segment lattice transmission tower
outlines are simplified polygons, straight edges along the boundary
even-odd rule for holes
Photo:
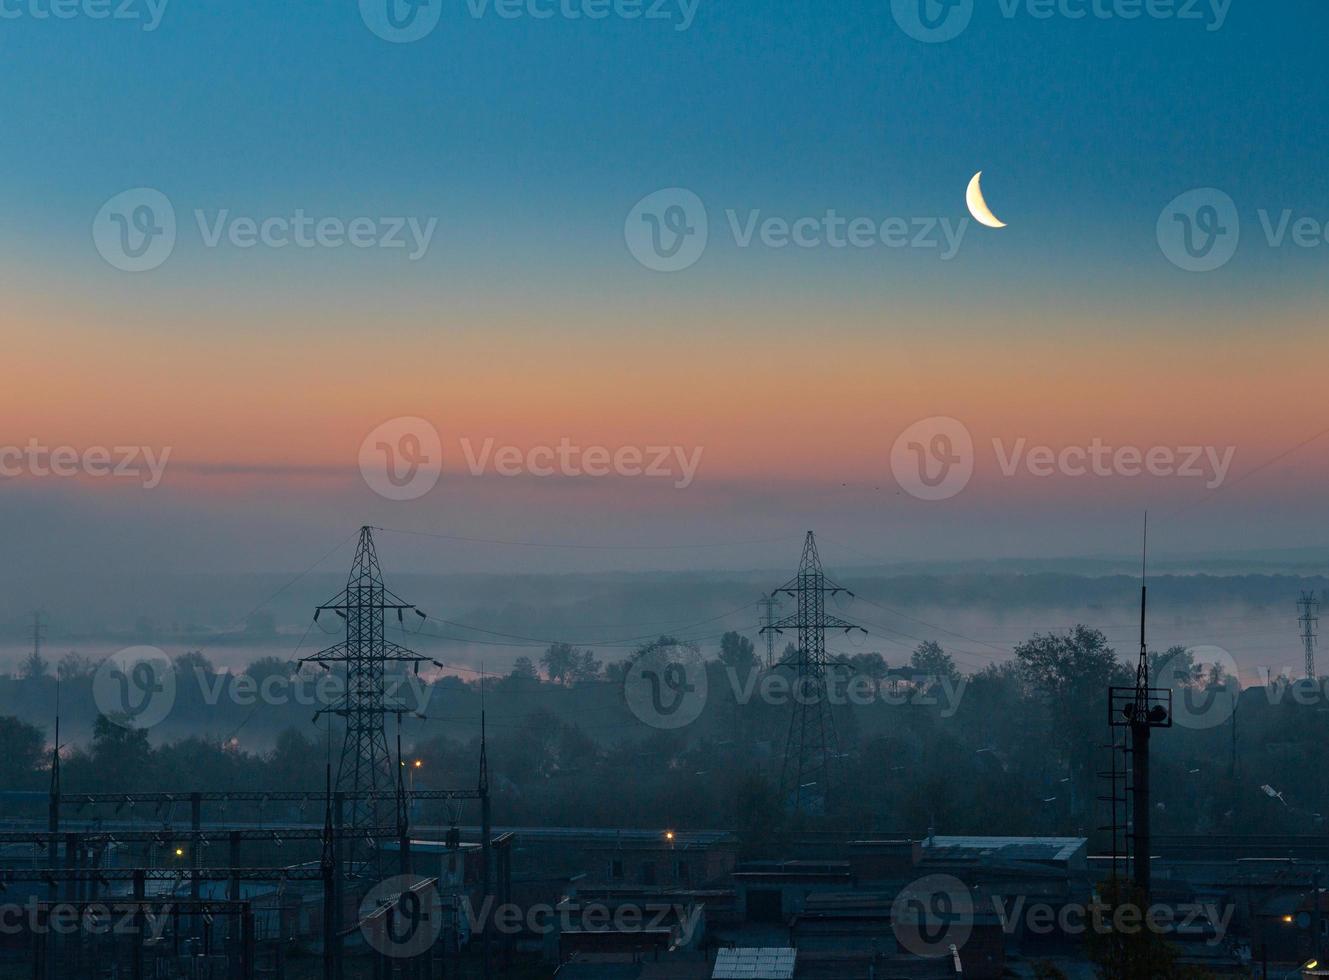
[[[1303,591],[1298,602],[1300,615],[1299,620],[1304,649],[1306,678],[1313,681],[1316,677],[1315,660],[1315,648],[1317,636],[1316,629],[1318,622],[1318,599],[1313,591]]]
[[[774,640],[776,633],[774,629],[775,619],[775,611],[780,605],[779,599],[774,595],[767,595],[758,601],[758,605],[762,608],[763,614],[762,626],[758,634],[765,634],[767,651],[766,668],[770,671],[774,666]]]
[[[831,664],[826,651],[825,637],[826,629],[867,630],[825,612],[826,595],[854,594],[830,581],[824,575],[813,532],[807,533],[799,570],[795,577],[771,595],[785,594],[797,600],[797,611],[763,628],[762,632],[798,629],[798,644],[793,655],[778,665],[795,671],[793,711],[782,767],[781,796],[794,813],[826,813],[837,790],[840,749],[826,683]]]
[[[349,835],[346,858],[348,868],[361,860],[375,870],[379,864],[379,845],[366,839],[369,830],[393,826],[397,821],[390,795],[398,787],[399,765],[389,754],[385,725],[386,717],[414,712],[412,708],[387,695],[385,672],[389,663],[409,664],[416,672],[420,663],[437,663],[389,640],[385,634],[385,612],[394,611],[400,624],[409,609],[424,619],[424,614],[385,587],[370,526],[362,527],[353,564],[346,587],[330,601],[317,607],[314,619],[330,610],[345,621],[345,639],[299,662],[316,664],[328,670],[340,669],[345,686],[332,706],[321,709],[315,717],[331,714],[344,718],[345,738],[335,781],[335,793],[345,794],[350,805],[349,828],[367,833]]]

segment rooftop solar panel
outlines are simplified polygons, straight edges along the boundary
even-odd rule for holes
[[[792,980],[795,966],[796,950],[792,948],[771,947],[718,950],[711,980]]]

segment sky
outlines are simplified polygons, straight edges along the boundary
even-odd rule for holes
[[[1322,392],[1329,189],[1323,4],[1142,0],[916,0],[958,35],[920,40],[917,6],[903,0],[794,4],[737,0],[424,0],[413,21],[404,0],[225,0],[56,0],[0,0],[0,175],[0,321],[8,370],[0,398],[0,521],[31,568],[303,570],[363,523],[477,539],[421,538],[394,556],[401,566],[438,571],[751,567],[797,561],[796,536],[814,527],[884,559],[1120,554],[1135,549],[1146,508],[1163,552],[1182,554],[1326,544],[1317,523],[1329,441]],[[979,170],[988,206],[1008,227],[982,228],[966,212],[965,187]],[[70,476],[50,473],[40,452],[65,446],[78,457]]]

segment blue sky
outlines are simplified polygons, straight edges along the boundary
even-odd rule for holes
[[[1203,21],[1004,17],[998,0],[977,0],[972,25],[955,41],[929,46],[904,36],[885,1],[798,5],[702,0],[686,32],[668,22],[471,17],[464,0],[448,0],[438,30],[415,44],[389,44],[368,32],[354,3],[174,2],[151,34],[131,21],[0,20],[0,72],[8,90],[1,161],[8,234],[52,248],[83,247],[87,223],[102,201],[125,186],[160,186],[185,208],[265,208],[297,198],[308,207],[430,210],[446,215],[445,236],[467,255],[515,255],[535,277],[586,277],[585,262],[621,252],[618,222],[634,201],[657,186],[690,186],[715,208],[959,215],[959,194],[972,171],[985,169],[990,201],[1013,224],[1008,259],[1040,258],[1044,270],[1022,268],[1055,287],[1061,267],[1088,260],[1131,267],[1152,242],[1152,219],[1165,201],[1189,187],[1217,185],[1252,207],[1294,207],[1329,216],[1323,45],[1329,10],[1309,0],[1268,8],[1235,0],[1220,31],[1208,31]]]

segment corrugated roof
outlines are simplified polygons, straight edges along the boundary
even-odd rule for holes
[[[1006,837],[984,836],[936,836],[922,841],[925,850],[966,850],[982,853],[993,853],[1000,852],[1002,857],[1011,859],[1067,861],[1087,845],[1087,837]]]

